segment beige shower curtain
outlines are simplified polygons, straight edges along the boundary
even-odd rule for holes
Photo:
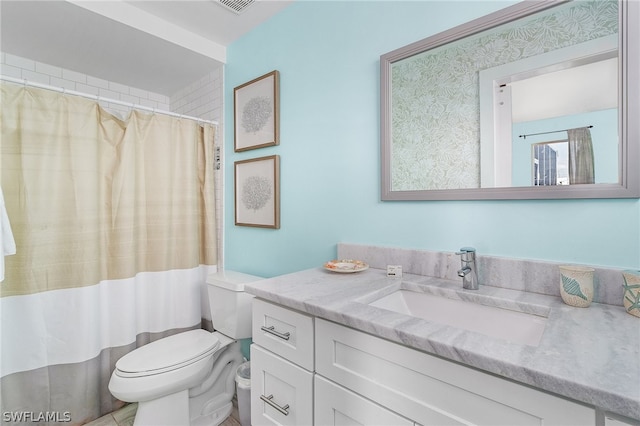
[[[103,110],[95,101],[46,90],[2,83],[1,148],[1,183],[18,253],[6,258],[5,282],[0,283],[2,407],[3,411],[68,411],[73,425],[96,417],[113,408],[106,387],[115,359],[146,340],[151,333],[167,334],[200,325],[200,296],[205,283],[199,266],[217,264],[214,187],[214,127],[165,115],[134,112],[123,121]],[[117,356],[109,353],[118,346]]]
[[[137,272],[187,268],[203,264],[216,264],[216,239],[213,178],[213,126],[201,127],[190,120],[180,120],[164,115],[150,115],[133,111],[126,123],[104,111],[97,103],[84,98],[7,84],[3,91],[2,142],[2,185],[9,210],[15,236],[21,246],[16,255],[7,262],[7,282],[2,285],[2,296],[30,293],[91,284],[103,279],[131,277]]]

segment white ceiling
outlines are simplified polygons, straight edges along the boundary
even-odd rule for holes
[[[127,85],[170,96],[226,62],[226,46],[288,6],[294,0],[258,0],[239,15],[210,0],[111,0],[107,1],[49,0],[40,1],[22,0],[0,0],[0,51]]]
[[[545,74],[511,83],[512,93],[512,122],[517,123],[578,114],[608,109],[618,108],[618,57],[612,58]]]

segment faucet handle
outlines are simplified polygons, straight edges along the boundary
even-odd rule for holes
[[[456,252],[456,255],[461,255],[461,261],[464,262],[470,262],[474,260],[475,258],[476,249],[472,247],[462,247],[459,252]]]
[[[472,247],[462,247],[459,252],[456,252],[457,255],[459,255],[467,253],[475,253],[476,251],[476,249]]]

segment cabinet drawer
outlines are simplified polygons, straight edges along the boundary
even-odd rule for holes
[[[293,362],[310,371],[314,371],[314,340],[313,317],[278,306],[265,301],[254,298],[253,305],[253,313],[252,334],[253,342]]]
[[[263,349],[255,344],[251,344],[251,421],[253,426],[268,425],[287,425],[296,426],[313,425],[313,373],[303,369]]]
[[[413,426],[413,422],[383,407],[317,375],[314,378],[315,399],[314,406],[314,420],[316,425],[329,426],[348,425]]]
[[[466,424],[485,425],[578,425],[583,426],[595,424],[595,410],[577,403],[503,379],[379,338],[323,320],[316,319],[316,372],[422,425]]]

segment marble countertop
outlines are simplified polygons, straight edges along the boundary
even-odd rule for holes
[[[640,420],[640,319],[627,314],[622,306],[593,303],[589,308],[577,308],[566,305],[557,297],[483,285],[479,290],[462,290],[461,281],[407,274],[400,278],[388,278],[385,271],[373,268],[353,274],[341,274],[328,271],[323,268],[315,268],[255,282],[245,286],[245,291],[263,299],[322,318],[426,352],[595,406],[610,412]],[[464,300],[489,302],[498,306],[509,306],[525,312],[548,314],[546,327],[539,345],[535,347],[499,339],[374,307],[366,304],[399,288],[434,293]]]

